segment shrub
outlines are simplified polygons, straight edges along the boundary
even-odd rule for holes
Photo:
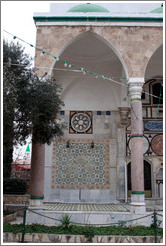
[[[87,238],[87,242],[92,242],[92,239],[95,235],[95,231],[93,227],[91,226],[87,226],[83,229],[83,233],[86,238]]]
[[[69,229],[69,225],[71,224],[70,218],[72,217],[67,214],[64,215],[62,215],[60,219],[60,221],[62,225],[64,228],[65,229]]]
[[[25,194],[27,191],[27,185],[25,180],[21,179],[10,179],[6,178],[8,179],[4,179],[3,184],[3,193],[6,194]]]

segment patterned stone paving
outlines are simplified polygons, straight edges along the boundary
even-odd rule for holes
[[[125,212],[129,211],[130,205],[123,204],[125,205],[117,204],[79,204],[57,203],[44,203],[44,208],[45,210],[56,211],[110,211]]]
[[[113,212],[129,212],[130,210],[130,204],[85,204],[67,203],[44,203],[44,208],[45,210],[54,211],[99,211],[103,212],[108,211]],[[146,208],[147,211],[152,211],[155,209],[160,211],[163,210],[162,206],[160,205],[147,205]]]

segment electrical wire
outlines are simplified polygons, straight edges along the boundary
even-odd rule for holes
[[[79,70],[74,70],[62,68],[53,68],[53,70],[62,71],[72,72],[76,72],[83,73]],[[124,84],[118,81],[116,81],[111,78],[104,77],[106,78],[103,79],[111,81],[115,83],[125,87],[128,88],[128,85],[126,84]],[[87,78],[79,77],[73,77],[73,79],[98,79],[95,77],[85,77]],[[160,99],[164,99],[153,94],[147,92],[143,92],[146,94],[150,96],[155,97]],[[48,67],[34,66],[34,68],[41,69],[46,69],[50,70],[50,68]],[[10,63],[10,65],[15,66],[28,66],[26,65],[20,64]],[[122,79],[123,78],[119,78],[120,80],[124,80],[124,78]],[[3,64],[7,64],[9,63],[5,63]],[[63,79],[65,79],[64,76]],[[70,79],[72,79],[71,76]],[[66,79],[68,79],[67,77]]]
[[[108,80],[125,87],[128,88],[127,82],[126,85],[118,81],[113,80],[116,79],[126,79],[126,83],[127,81],[127,78],[125,77],[114,77],[102,75],[92,72],[89,71],[84,69],[83,67],[79,67],[73,64],[69,64],[70,69],[71,68],[73,67],[77,68],[77,70],[61,69],[62,70],[64,71],[83,72],[83,74],[90,73],[88,74],[95,75],[95,78],[99,78],[98,77]],[[13,39],[17,39],[16,38],[25,43],[31,46],[32,47],[36,48],[37,50],[41,51],[41,54],[47,54],[52,57],[55,58],[56,61],[61,61],[63,62],[65,67],[69,66],[68,65],[68,62],[65,61],[55,56],[54,56],[48,52],[47,52],[42,49],[37,47],[38,46],[33,45],[22,39],[12,34],[5,30],[2,30],[7,33],[13,36]],[[160,96],[161,96],[161,92],[159,97],[150,93],[146,92],[144,92],[144,93],[154,97],[159,98],[159,102],[160,104],[160,99],[163,99]],[[130,108],[134,111],[136,118],[142,121],[136,114],[131,104]],[[50,68],[44,67],[40,67],[34,66],[34,67],[38,68],[49,69],[50,71]],[[21,64],[10,64],[12,65],[21,66]],[[127,98],[129,98],[129,94],[127,91]],[[54,68],[52,69],[59,70],[57,69],[59,68]],[[159,103],[158,105],[158,110],[159,108]],[[60,67],[59,69],[60,71]],[[86,78],[87,80],[87,77]]]

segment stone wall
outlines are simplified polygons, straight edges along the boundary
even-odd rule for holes
[[[91,202],[95,203],[116,202],[116,179],[117,175],[116,173],[117,161],[123,159],[125,154],[117,160],[117,143],[116,139],[117,135],[117,125],[120,120],[119,111],[91,111],[79,113],[78,112],[65,110],[60,112],[58,116],[58,120],[65,124],[66,128],[62,139],[56,139],[51,146],[46,146],[45,175],[45,201],[52,202]],[[73,113],[76,118],[72,121],[71,113]],[[80,128],[79,127],[84,127],[84,118],[85,118],[85,129]],[[86,130],[86,125],[89,122],[87,129]]]
[[[29,195],[9,195],[5,194],[4,196],[3,194],[3,203],[6,204],[28,204],[29,202]]]
[[[104,38],[107,43],[114,49],[122,62],[125,66],[128,73],[129,77],[144,77],[146,67],[149,60],[152,55],[156,50],[163,43],[162,36],[163,31],[162,27],[153,27],[147,26],[135,27],[103,26],[51,26],[41,26],[37,28],[37,35],[36,46],[54,55],[61,54],[64,50],[76,37],[85,32],[90,31],[98,34],[100,38]],[[41,51],[36,51],[36,66],[47,67],[51,67],[53,63],[54,59],[47,56],[40,57]],[[40,69],[42,70],[38,70],[39,75],[42,75],[49,70]]]
[[[26,233],[24,238],[24,242],[27,243],[88,243],[87,239],[82,235],[63,235],[47,234],[43,234],[31,233],[33,234]],[[154,237],[152,236],[113,236],[109,235],[111,236],[94,236],[92,240],[92,243],[154,243]],[[4,233],[3,236],[3,241],[4,243],[9,242],[21,242],[22,237],[21,233],[14,234],[10,233]],[[158,243],[162,243],[163,242],[163,238],[161,237],[157,237],[157,241]]]

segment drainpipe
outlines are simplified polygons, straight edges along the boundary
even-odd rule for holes
[[[127,203],[127,164],[125,160],[125,203]]]

